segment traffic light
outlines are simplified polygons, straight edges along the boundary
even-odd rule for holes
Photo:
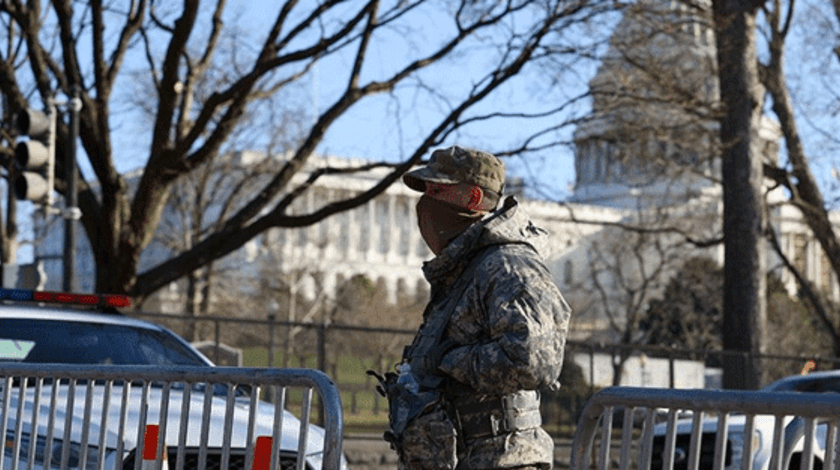
[[[23,199],[46,205],[52,205],[52,196],[54,184],[55,149],[55,113],[54,108],[48,115],[34,109],[26,109],[17,114],[16,125],[21,134],[30,138],[18,143],[15,150],[15,157],[19,173],[14,183],[14,188],[17,199]]]

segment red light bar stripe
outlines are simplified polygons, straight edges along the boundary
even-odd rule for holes
[[[0,299],[21,300],[21,301],[30,300],[37,302],[59,303],[87,305],[98,305],[119,308],[123,308],[130,307],[131,303],[130,297],[122,295],[75,294],[71,293],[40,291],[36,291],[17,289],[8,289],[0,288]]]
[[[55,295],[51,292],[39,292],[35,291],[37,292],[33,292],[33,300],[37,301],[48,302],[52,302]]]
[[[94,305],[99,303],[100,298],[96,295],[84,294],[78,294],[76,301],[77,303]]]
[[[129,297],[121,295],[105,295],[101,297],[103,297],[105,305],[114,307],[119,308],[125,308],[130,306],[131,302]]]

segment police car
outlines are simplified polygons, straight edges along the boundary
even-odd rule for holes
[[[773,436],[776,417],[769,415],[756,415],[754,423],[754,430],[752,436],[745,436],[746,419],[744,415],[736,414],[730,416],[727,426],[727,442],[724,460],[724,470],[736,470],[741,468],[744,457],[745,440],[750,438],[753,451],[753,470],[769,470],[771,462]],[[840,393],[840,369],[786,377],[761,388],[761,392]],[[790,470],[798,470],[805,445],[804,420],[786,415],[783,422],[786,446],[785,453],[789,455],[786,468]],[[688,417],[677,421],[674,466],[674,470],[684,470],[688,468],[689,447],[693,421]],[[717,418],[707,416],[702,423],[702,433],[699,468],[712,468],[718,424]],[[662,466],[667,428],[666,423],[660,423],[655,427],[651,468],[658,468]],[[824,423],[816,427],[813,468],[817,469],[822,468],[827,446],[827,427]]]
[[[45,380],[36,387],[33,381],[0,377],[0,430],[5,430],[0,466],[3,470],[56,468],[115,469],[138,469],[149,445],[139,450],[138,443],[147,440],[141,423],[153,422],[161,416],[161,405],[165,402],[168,425],[162,442],[167,446],[166,459],[171,469],[218,468],[226,461],[228,468],[245,468],[255,457],[246,455],[247,436],[272,435],[275,419],[280,417],[271,403],[257,399],[253,429],[249,429],[250,387],[234,387],[232,416],[224,416],[230,398],[226,384],[206,385],[173,383],[165,389],[162,384],[137,385],[129,379],[109,383],[94,381]],[[213,363],[183,339],[161,326],[121,315],[115,308],[128,306],[127,297],[44,293],[0,289],[0,298],[17,297],[16,301],[0,300],[0,363],[41,364],[93,364],[123,366],[187,366],[214,367]],[[299,446],[300,421],[288,411],[282,410],[282,440],[279,444],[279,469],[305,468],[316,470],[321,469],[325,436],[322,428],[312,425],[307,428],[305,446]],[[181,426],[188,430],[185,445],[177,446]],[[302,448],[306,454],[305,465],[298,466],[296,457]],[[181,409],[189,409],[189,416],[179,427]],[[93,309],[72,308],[68,303],[94,305]],[[37,403],[38,417],[34,433],[31,426]],[[85,395],[93,397],[86,410]],[[44,301],[66,303],[60,307]],[[188,398],[190,408],[182,408]],[[119,403],[129,403],[123,411]],[[342,456],[342,469],[348,468]],[[18,430],[18,419],[24,425]],[[206,427],[205,434],[196,431]]]

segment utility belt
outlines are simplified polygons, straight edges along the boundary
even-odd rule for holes
[[[540,397],[538,391],[523,391],[511,394],[495,396],[467,395],[459,395],[448,399],[450,415],[460,435],[467,440],[496,436],[518,430],[528,429],[541,426],[542,422],[540,412]]]

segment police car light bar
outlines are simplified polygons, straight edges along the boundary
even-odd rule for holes
[[[96,305],[106,307],[124,308],[130,306],[130,297],[121,295],[81,294],[64,293],[60,292],[36,291],[21,289],[10,289],[0,288],[0,300],[8,299],[10,300],[81,305]]]

